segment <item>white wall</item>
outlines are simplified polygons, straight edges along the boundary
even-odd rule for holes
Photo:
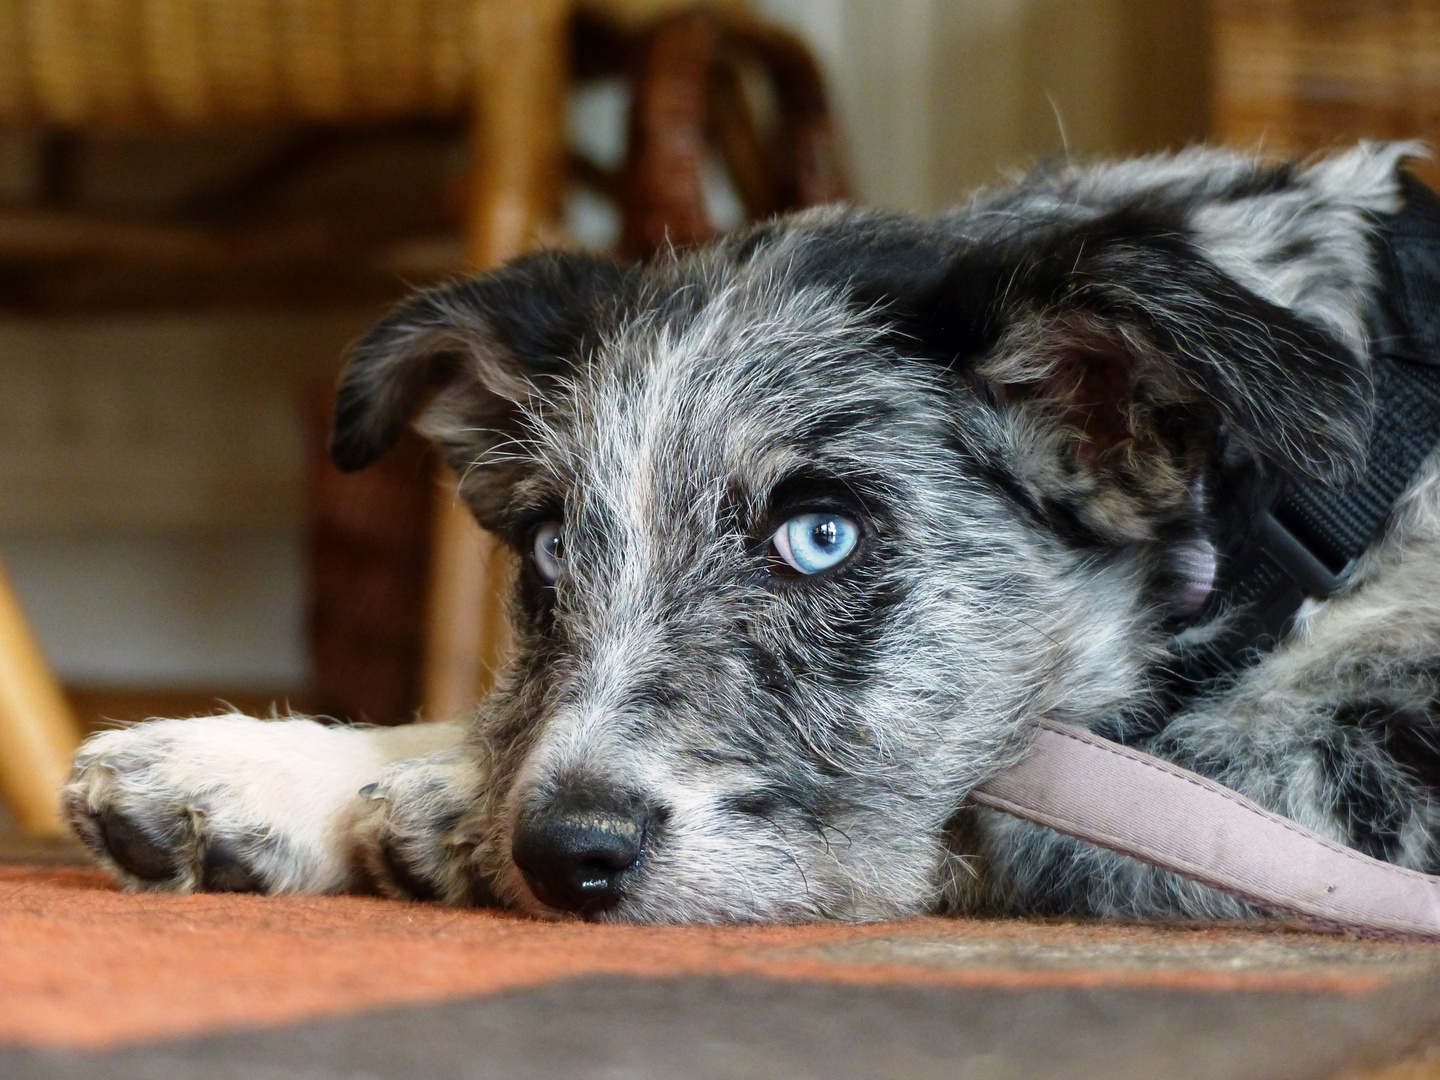
[[[1129,153],[1180,144],[1203,136],[1208,109],[1206,5],[1192,0],[756,0],[759,11],[796,30],[823,59],[850,147],[856,191],[862,201],[921,211],[939,208],[960,200],[969,189],[1066,149],[1079,154]]]
[[[305,409],[332,381],[341,350],[363,328],[369,316],[212,315],[0,318],[0,552],[43,646],[62,679],[77,686],[289,691],[304,687],[307,671],[304,637],[304,514],[308,432]]]
[[[305,583],[303,533],[290,529],[248,533],[96,534],[37,534],[0,536],[0,550],[32,624],[60,678],[71,686],[122,688],[178,688],[220,691],[293,692],[305,687],[307,672],[304,633]]]

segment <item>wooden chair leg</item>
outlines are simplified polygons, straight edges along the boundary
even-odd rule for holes
[[[422,690],[422,719],[441,720],[463,716],[488,689],[508,641],[499,586],[504,570],[504,553],[493,535],[481,530],[455,494],[456,479],[448,470],[443,470],[438,494],[431,561]]]
[[[524,252],[553,236],[559,215],[564,157],[563,111],[568,72],[566,43],[571,5],[567,0],[473,0],[476,81],[471,146],[475,173],[466,231],[469,261],[478,269],[488,268]],[[462,715],[487,689],[507,642],[500,592],[504,558],[495,539],[485,536],[455,497],[455,478],[448,474],[442,479],[432,555],[422,713],[429,720]]]
[[[0,564],[0,792],[19,826],[31,834],[60,835],[65,831],[59,815],[59,794],[81,739],[81,729],[52,674],[20,606],[4,568]]]

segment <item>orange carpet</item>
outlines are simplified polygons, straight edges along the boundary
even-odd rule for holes
[[[735,976],[829,984],[989,988],[1008,991],[1049,988],[1125,988],[1220,993],[1373,995],[1440,971],[1440,946],[1350,939],[1283,928],[1120,925],[1057,921],[922,919],[873,926],[651,928],[542,922],[505,914],[352,897],[268,898],[244,895],[125,895],[97,870],[0,866],[0,1045],[88,1048],[210,1032],[288,1024],[360,1011],[481,996],[596,975],[640,977]]]

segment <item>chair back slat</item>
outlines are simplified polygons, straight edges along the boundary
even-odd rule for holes
[[[0,0],[0,125],[98,129],[189,128],[295,122],[338,124],[456,115],[467,107],[473,0]]]

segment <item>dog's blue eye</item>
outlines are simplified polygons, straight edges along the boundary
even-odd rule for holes
[[[546,522],[537,527],[533,535],[532,552],[536,568],[542,579],[552,584],[556,581],[560,574],[563,554],[560,538],[560,526],[558,522]]]
[[[772,541],[776,552],[787,565],[804,575],[812,575],[837,565],[852,553],[859,541],[859,527],[852,519],[833,513],[821,512],[800,515],[784,523],[773,536]]]

